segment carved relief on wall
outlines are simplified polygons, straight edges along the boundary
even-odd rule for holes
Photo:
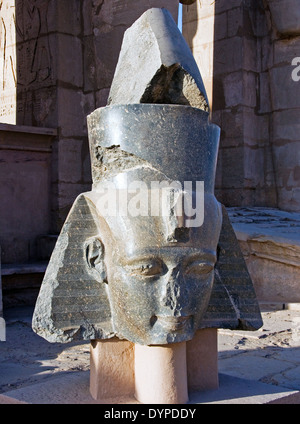
[[[15,13],[14,0],[0,0],[0,77],[1,94],[0,111],[0,121],[13,124],[15,123],[16,107],[16,72],[15,31]]]
[[[16,0],[16,14],[15,25],[16,39],[18,104],[17,109],[18,123],[28,125],[40,125],[47,115],[48,115],[53,96],[51,87],[53,84],[53,75],[51,62],[51,52],[49,40],[47,16],[49,4],[49,0]],[[46,97],[47,101],[44,108],[44,103],[38,100]]]
[[[47,12],[49,0],[36,2],[35,0],[17,0],[16,7],[16,23],[17,43],[18,65],[18,84],[27,87],[34,83],[39,85],[51,77],[51,59],[49,41],[47,34]]]

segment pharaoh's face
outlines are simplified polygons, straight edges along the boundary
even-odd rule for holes
[[[114,326],[117,335],[139,344],[163,344],[190,340],[199,327],[209,301],[214,279],[214,266],[216,262],[216,252],[222,220],[219,204],[213,196],[206,196],[204,222],[201,227],[185,229],[175,228],[175,237],[168,242],[168,237],[165,220],[160,217],[119,218],[109,225],[114,241],[105,243],[105,260],[107,272],[108,288]]]

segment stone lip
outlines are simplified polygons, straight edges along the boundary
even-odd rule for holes
[[[295,212],[288,212],[272,208],[254,207],[227,208],[229,215],[244,256],[259,300],[264,301],[287,303],[295,303],[300,301],[299,288],[300,262],[300,214]]]
[[[119,147],[119,149],[147,162],[153,169],[164,174],[166,178],[175,181],[205,181],[205,191],[213,194],[215,183],[215,173],[218,153],[220,129],[216,125],[209,123],[209,117],[208,113],[196,108],[180,105],[136,104],[109,106],[95,110],[88,118],[89,139],[92,162],[93,179],[94,183],[100,180],[102,157],[96,157],[99,153],[98,146],[105,148]],[[114,162],[118,160],[117,155]]]

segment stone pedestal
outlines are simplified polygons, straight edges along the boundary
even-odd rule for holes
[[[218,388],[218,362],[217,339],[217,329],[205,329],[197,331],[193,340],[187,342],[155,346],[143,346],[115,338],[108,340],[92,340],[91,347],[90,392],[94,399],[101,401],[111,398],[116,398],[127,396],[134,396],[139,402],[149,404],[183,404],[188,402],[188,393],[194,391],[204,391]]]
[[[184,404],[188,402],[187,366],[186,353],[186,342],[167,345],[147,346],[135,345],[135,396],[138,401],[144,404]]]
[[[90,347],[91,358],[90,365],[90,391],[93,398],[98,400],[131,395],[134,393],[134,344],[128,341],[120,340],[116,338],[105,340],[92,340]]]

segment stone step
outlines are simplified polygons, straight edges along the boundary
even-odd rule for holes
[[[3,299],[3,308],[27,304],[30,305],[34,305],[47,267],[48,262],[44,261],[42,262],[20,264],[2,264],[1,272]]]
[[[251,207],[237,207],[233,208],[227,208],[228,214],[237,237],[253,282],[258,300],[261,302],[300,303],[300,214],[295,212],[288,212],[273,208]]]

